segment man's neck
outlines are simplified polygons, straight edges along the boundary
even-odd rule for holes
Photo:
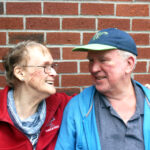
[[[126,86],[121,89],[120,88],[120,93],[118,90],[118,94],[116,91],[116,93],[112,93],[110,96],[106,96],[108,100],[116,112],[118,113],[125,123],[132,117],[135,112],[136,108],[136,97],[133,85],[132,84],[132,83],[127,86]]]
[[[118,101],[124,99],[122,98],[127,98],[131,96],[135,96],[134,86],[133,85],[131,80],[126,80],[128,81],[124,81],[124,82],[119,84],[119,83],[108,91],[104,93],[103,94],[110,100],[114,100]]]

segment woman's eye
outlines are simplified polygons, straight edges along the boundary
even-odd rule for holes
[[[93,59],[89,59],[89,63],[92,63],[93,61]]]

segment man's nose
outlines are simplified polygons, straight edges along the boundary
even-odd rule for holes
[[[93,72],[97,72],[101,70],[101,66],[99,62],[94,62],[91,67],[91,71]]]

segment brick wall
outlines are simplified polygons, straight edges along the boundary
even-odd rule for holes
[[[104,28],[116,27],[129,33],[134,39],[137,45],[138,51],[139,53],[137,65],[132,77],[144,84],[146,83],[150,83],[150,0],[101,0],[97,1],[85,0],[80,1],[48,0],[34,1],[29,0],[23,1],[8,0],[6,1],[0,1],[0,69],[3,70],[1,58],[10,47],[19,42],[25,40],[34,40],[46,43],[49,48],[50,48],[55,61],[59,63],[58,76],[55,84],[58,91],[64,91],[70,94],[72,93],[81,91],[81,89],[92,84],[88,70],[88,63],[86,59],[86,53],[80,52],[73,52],[71,51],[73,47],[81,44],[86,44],[94,34],[96,32]],[[1,73],[0,78],[0,88],[2,88],[6,85],[4,76]]]

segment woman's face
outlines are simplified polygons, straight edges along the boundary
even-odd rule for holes
[[[44,48],[44,49],[38,46],[31,47],[33,48],[29,50],[29,59],[27,60],[27,64],[24,69],[24,83],[26,87],[30,90],[37,92],[39,94],[46,94],[48,95],[55,94],[56,90],[54,86],[54,81],[57,74],[55,70],[54,69],[49,67],[49,71],[48,69],[45,73],[44,67],[36,67],[39,66],[51,66],[53,63],[53,59],[51,55],[48,50],[49,49]]]

